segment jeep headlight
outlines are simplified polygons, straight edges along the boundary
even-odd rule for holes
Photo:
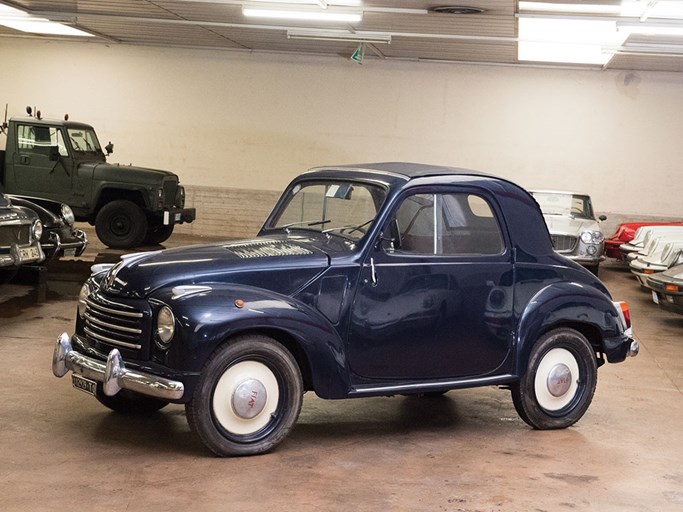
[[[78,314],[81,319],[84,318],[86,309],[86,301],[90,294],[90,288],[86,282],[81,288],[78,298],[78,304],[77,308],[78,310]]]
[[[33,223],[31,231],[32,235],[35,240],[39,240],[42,236],[43,230],[43,226],[40,220],[37,220]]]
[[[184,187],[178,185],[176,193],[175,206],[179,208],[184,208],[185,202],[185,192]]]
[[[591,243],[593,237],[591,232],[589,231],[586,231],[582,232],[580,237],[581,241],[585,244],[587,244]]]
[[[163,306],[159,311],[157,317],[156,334],[160,342],[162,348],[167,348],[168,343],[170,342],[174,335],[175,323],[174,315],[168,306]]]
[[[61,208],[61,215],[64,221],[67,225],[71,226],[73,225],[75,221],[75,217],[73,212],[71,208],[67,205],[62,203]]]

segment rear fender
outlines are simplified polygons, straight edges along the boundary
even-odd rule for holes
[[[605,352],[605,340],[620,338],[623,334],[620,319],[611,298],[591,286],[578,283],[564,282],[549,285],[537,292],[527,304],[521,315],[516,341],[517,347],[514,373],[520,377],[526,372],[531,349],[535,343],[544,333],[559,327],[572,327],[583,333],[589,340],[597,352]]]
[[[299,354],[303,354],[307,361],[298,363],[311,369],[311,382],[316,393],[323,398],[342,398],[348,394],[349,381],[343,344],[335,329],[325,317],[315,310],[289,297],[258,288],[218,283],[200,285],[204,290],[183,296],[179,292],[183,287],[167,288],[155,292],[152,300],[159,308],[162,303],[170,306],[176,319],[176,334],[168,353],[164,354],[165,362],[169,367],[188,372],[200,372],[207,359],[220,345],[240,334],[258,332],[276,337],[280,336],[296,344]]]

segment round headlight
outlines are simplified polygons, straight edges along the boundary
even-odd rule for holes
[[[71,208],[67,205],[62,203],[61,208],[61,215],[65,223],[69,225],[73,225],[75,221],[75,217],[73,212]]]
[[[592,236],[593,234],[593,239],[594,243],[600,243],[604,241],[604,236],[602,232],[600,231],[593,231]]]
[[[583,243],[588,244],[592,242],[593,236],[591,232],[589,231],[584,231],[583,233],[582,231],[580,238]]]
[[[157,318],[157,322],[156,333],[159,340],[165,345],[169,343],[173,337],[174,334],[175,322],[174,316],[171,310],[168,306],[163,306],[159,311]]]
[[[41,222],[40,220],[36,220],[33,224],[32,229],[32,233],[33,237],[35,240],[39,240],[42,236],[43,231],[43,227]]]
[[[89,296],[90,292],[89,286],[87,284],[83,284],[79,293],[77,310],[78,308],[78,315],[82,318],[84,318],[86,309],[86,301]]]

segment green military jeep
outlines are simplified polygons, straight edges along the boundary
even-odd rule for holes
[[[86,221],[95,226],[97,235],[102,242],[111,248],[130,248],[145,244],[155,244],[163,242],[171,235],[176,224],[194,221],[195,208],[184,208],[185,192],[176,174],[170,172],[108,163],[92,126],[67,120],[42,120],[39,113],[33,118],[31,108],[27,108],[30,117],[12,119],[1,128],[7,137],[5,151],[0,151],[0,191],[11,194],[48,198],[68,204],[79,221]],[[110,142],[105,148],[108,156],[114,149]]]

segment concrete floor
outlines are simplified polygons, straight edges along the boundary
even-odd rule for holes
[[[189,430],[182,406],[172,406],[146,417],[124,417],[108,411],[90,397],[73,389],[68,379],[54,379],[50,368],[53,343],[59,333],[73,329],[77,291],[91,261],[115,260],[119,253],[106,251],[94,240],[84,260],[62,262],[50,269],[48,282],[38,286],[12,284],[0,286],[0,469],[0,511],[100,510],[153,511],[183,510],[216,511],[310,510],[391,511],[664,511],[683,510],[683,317],[660,311],[627,271],[614,264],[605,265],[601,276],[616,298],[628,300],[642,349],[638,358],[600,368],[596,397],[584,418],[571,429],[545,432],[534,431],[518,418],[507,390],[490,388],[456,391],[435,399],[405,397],[326,401],[306,394],[302,414],[292,434],[274,453],[250,458],[219,459],[212,456]],[[191,240],[174,236],[173,245]]]

